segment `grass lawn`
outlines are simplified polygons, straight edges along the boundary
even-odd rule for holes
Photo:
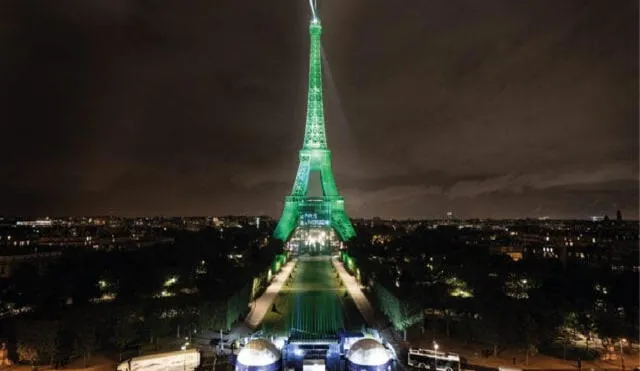
[[[276,311],[270,310],[266,315],[262,323],[262,328],[268,335],[288,335],[292,330],[307,334],[311,337],[334,336],[339,329],[358,329],[365,323],[355,305],[340,282],[330,260],[308,260],[300,259],[297,264],[289,280],[282,289],[274,301]]]

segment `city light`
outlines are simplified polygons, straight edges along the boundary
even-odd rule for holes
[[[627,32],[638,14],[630,2],[551,2],[547,4],[493,4],[486,12],[461,4],[415,2],[409,10],[394,5],[326,3],[328,25],[340,25],[325,36],[316,0],[307,3],[265,6],[250,12],[240,5],[216,9],[202,3],[183,12],[178,5],[155,4],[139,18],[67,3],[62,10],[21,6],[2,15],[10,29],[7,113],[3,132],[2,211],[0,218],[0,320],[11,325],[0,337],[0,364],[22,368],[110,369],[116,371],[275,370],[354,371],[501,369],[626,369],[638,368],[638,330],[639,233],[636,172],[635,97],[627,90],[635,76],[636,40]],[[58,215],[89,211],[95,216],[36,217],[43,209]],[[300,30],[294,17],[308,11]],[[308,36],[307,60],[299,53]],[[291,189],[280,183],[288,170]],[[294,144],[298,120],[302,143]]]
[[[450,296],[454,297],[469,298],[473,297],[473,290],[468,287],[467,283],[460,279],[456,277],[452,277],[446,280],[446,282],[450,286],[449,294]]]
[[[163,290],[158,294],[153,297],[160,298],[162,298],[175,296],[175,293],[170,292],[166,290]]]
[[[164,287],[169,287],[174,285],[178,281],[177,277],[174,276],[169,278],[164,282]]]

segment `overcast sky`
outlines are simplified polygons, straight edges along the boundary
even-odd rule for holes
[[[350,216],[440,217],[450,210],[463,217],[585,217],[622,211],[626,218],[638,218],[638,12],[636,0],[525,0],[321,0],[319,6],[324,27],[326,124],[336,178]],[[77,214],[166,215],[280,214],[284,196],[291,190],[304,130],[309,12],[306,0],[239,1],[89,0],[3,0],[0,9],[0,214],[61,215]]]

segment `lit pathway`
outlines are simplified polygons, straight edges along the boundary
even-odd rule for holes
[[[342,264],[336,259],[332,259],[332,262],[353,301],[365,320],[369,326],[375,326],[375,312],[369,301],[363,293],[357,280],[346,271]]]
[[[285,265],[282,269],[273,279],[271,283],[260,297],[252,302],[252,308],[251,310],[245,319],[245,324],[255,330],[262,321],[268,311],[270,310],[274,300],[289,277],[296,263],[296,260],[292,260]]]

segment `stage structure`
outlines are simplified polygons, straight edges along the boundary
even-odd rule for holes
[[[339,194],[331,166],[331,152],[327,147],[323,102],[321,39],[322,27],[315,8],[315,4],[311,2],[312,17],[309,27],[310,41],[308,89],[306,122],[303,146],[299,153],[299,165],[291,194],[285,198],[284,208],[280,219],[274,233],[274,237],[287,242],[296,231],[299,238],[309,241],[305,236],[310,236],[318,241],[325,241],[322,234],[333,236],[333,231],[341,241],[346,241],[355,236],[355,231],[345,211],[343,197]],[[309,178],[315,172],[319,173],[322,190],[322,197],[308,197]]]

